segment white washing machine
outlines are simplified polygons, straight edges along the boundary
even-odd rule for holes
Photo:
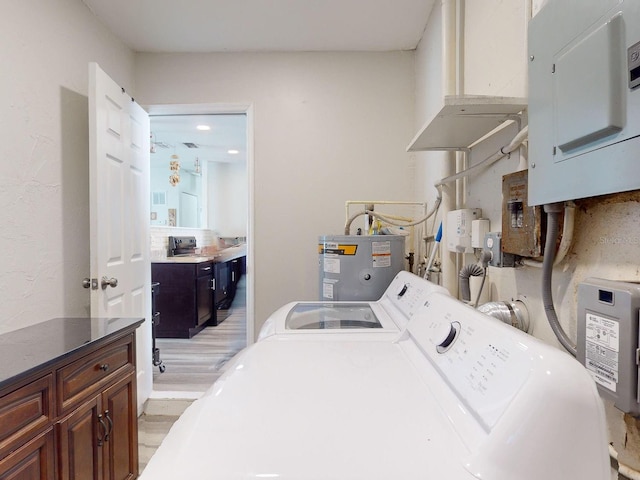
[[[380,302],[370,302],[370,310],[343,310],[339,302],[307,309],[291,304],[275,313],[262,333],[262,339],[236,356],[218,382],[182,415],[147,466],[141,480],[196,479],[371,480],[412,479],[493,480],[603,480],[609,478],[608,446],[603,407],[591,377],[572,357],[459,302],[421,278],[405,273],[398,275]],[[372,328],[359,322],[371,322],[373,313],[381,326]],[[329,317],[317,312],[337,308]]]
[[[406,325],[418,306],[424,302],[428,296],[434,292],[448,294],[448,290],[402,270],[393,279],[379,300],[362,302],[350,301],[322,301],[292,302],[281,307],[268,318],[261,329],[259,336],[259,341],[272,335],[327,335],[329,339],[333,335],[355,335],[361,338],[375,338],[380,339],[382,335],[392,337],[400,332]]]

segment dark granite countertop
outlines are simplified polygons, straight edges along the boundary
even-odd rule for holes
[[[123,330],[136,328],[145,320],[141,318],[57,318],[0,335],[0,389],[17,377],[28,373],[71,354],[83,346],[117,334]]]

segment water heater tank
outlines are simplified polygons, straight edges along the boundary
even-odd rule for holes
[[[405,237],[398,235],[383,235],[361,236],[341,235],[319,236],[319,296],[320,300],[341,301],[371,301],[379,299],[398,272],[404,269],[405,261]]]

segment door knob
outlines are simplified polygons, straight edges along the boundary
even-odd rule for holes
[[[118,284],[118,280],[115,278],[108,278],[107,276],[103,276],[101,280],[101,286],[103,290],[107,288],[107,286],[112,286],[110,287],[115,288]]]

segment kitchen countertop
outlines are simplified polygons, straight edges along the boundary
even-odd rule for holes
[[[0,382],[0,388],[10,383],[18,376],[27,374],[52,362],[66,357],[85,345],[93,343],[128,329],[136,328],[145,320],[141,318],[56,318],[0,335]]]
[[[240,245],[228,247],[217,251],[214,253],[196,254],[192,255],[168,257],[160,259],[153,259],[151,263],[201,263],[211,261],[220,263],[236,259],[241,257],[246,256],[246,244],[240,244]]]

